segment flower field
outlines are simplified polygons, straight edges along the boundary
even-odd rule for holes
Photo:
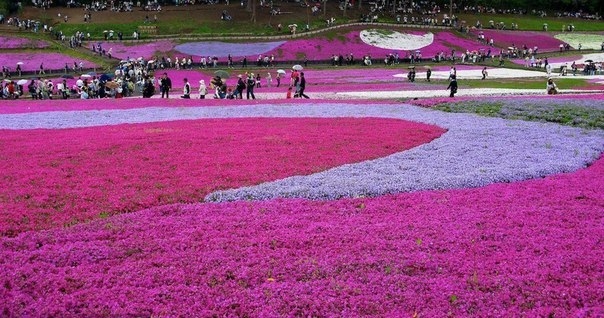
[[[353,103],[241,103],[228,106],[215,102],[201,108],[201,101],[137,100],[87,104],[71,101],[53,108],[22,100],[16,107],[0,107],[1,186],[0,289],[2,315],[11,316],[297,316],[560,316],[595,317],[601,314],[602,251],[604,188],[604,132],[546,123],[482,117],[463,113],[448,113],[402,104],[365,102]],[[498,101],[516,108],[531,108],[538,100],[516,103],[521,98],[505,98]],[[586,108],[597,97],[574,98],[568,104]]]
[[[566,33],[556,34],[555,38],[568,43],[574,48],[578,48],[580,44],[584,50],[588,49],[595,50],[600,50],[602,47],[602,43],[604,43],[604,34],[590,34],[576,33]]]
[[[165,40],[126,45],[116,42],[101,43],[105,50],[112,48],[113,56],[121,59],[142,57],[148,59],[165,56],[172,58],[193,56],[195,62],[199,62],[200,57],[216,56],[223,61],[230,53],[237,63],[244,57],[248,58],[248,63],[253,63],[259,55],[274,55],[277,60],[302,60],[306,57],[312,60],[328,59],[334,54],[341,54],[345,56],[352,53],[357,60],[368,54],[377,59],[383,59],[386,55],[396,52],[402,57],[418,48],[424,57],[432,57],[442,51],[449,55],[453,48],[459,52],[469,50],[487,49],[488,47],[477,42],[457,36],[446,30],[429,35],[431,41],[423,43],[418,47],[415,39],[426,36],[425,31],[411,31],[403,33],[395,32],[399,37],[400,47],[392,48],[385,47],[391,41],[386,38],[377,38],[372,40],[374,44],[364,42],[361,37],[362,31],[351,31],[332,39],[323,38],[295,39],[286,41],[243,43],[236,43],[212,41],[177,44],[169,40]]]
[[[40,40],[34,40],[25,38],[8,36],[3,36],[3,34],[0,38],[0,49],[36,49],[45,48],[49,46],[47,42]]]
[[[407,81],[408,63],[369,67],[305,66],[306,92],[312,99],[285,99],[290,79],[290,67],[250,68],[250,72],[260,72],[262,87],[255,89],[258,100],[196,99],[199,79],[209,83],[216,69],[164,70],[173,81],[170,99],[132,97],[111,99],[2,100],[0,108],[0,317],[573,317],[604,317],[604,96],[601,91],[561,86],[560,95],[546,96],[542,89],[502,88],[476,85],[484,65],[455,65],[463,89],[452,99],[445,88],[452,64],[431,62],[432,82],[425,81],[427,67],[417,66],[417,82]],[[252,65],[259,54],[275,56],[276,60],[328,59],[334,54],[372,55],[374,64],[382,64],[385,56],[397,51],[401,56],[419,49],[424,57],[489,48],[452,31],[398,30],[351,30],[328,36],[258,43],[198,42],[179,44],[176,39],[133,43],[101,42],[117,59],[195,56],[217,55],[222,61],[230,53],[238,63],[245,55]],[[23,70],[61,69],[75,60],[62,54],[31,50],[36,43],[0,35],[1,48],[12,50],[0,56],[0,63],[12,67],[23,61]],[[496,47],[536,45],[543,51],[556,51],[561,40],[542,32],[485,31],[485,37],[494,37]],[[488,66],[489,79],[544,78],[545,72],[515,68]],[[567,63],[570,59],[600,59],[600,54],[552,57],[551,63]],[[192,84],[192,99],[179,99],[185,77]],[[234,88],[239,70],[229,69],[225,84]],[[276,86],[277,69],[285,69],[280,88]],[[65,80],[72,87],[79,78]],[[270,71],[272,87],[265,81]],[[97,66],[85,61],[84,68]]]
[[[0,65],[5,65],[14,69],[18,62],[23,62],[22,69],[24,71],[37,71],[40,67],[40,63],[44,65],[45,70],[58,70],[63,69],[66,63],[72,68],[74,62],[78,63],[83,62],[83,68],[93,68],[98,66],[93,63],[85,60],[73,58],[67,55],[56,53],[45,53],[39,52],[34,54],[30,53],[4,53],[0,54]]]

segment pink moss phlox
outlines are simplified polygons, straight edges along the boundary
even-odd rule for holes
[[[59,227],[99,217],[177,202],[197,202],[213,191],[252,185],[294,175],[311,174],[344,164],[377,158],[417,146],[440,136],[445,130],[434,126],[391,119],[273,119],[214,119],[57,130],[4,131],[0,139],[3,154],[0,163],[0,180],[11,183],[0,187],[0,210],[7,212],[0,215],[0,234],[7,235],[27,230]]]
[[[14,239],[2,238],[0,251],[1,309],[9,316],[47,315],[120,316],[152,316],[167,313],[194,316],[341,316],[497,316],[527,316],[594,317],[601,313],[601,296],[604,250],[601,245],[604,229],[601,224],[604,199],[604,161],[602,157],[588,168],[578,172],[511,184],[497,184],[477,189],[418,192],[378,197],[319,202],[297,200],[166,206],[106,219],[66,229],[24,233]]]

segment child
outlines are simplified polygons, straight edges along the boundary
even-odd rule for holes
[[[286,97],[286,99],[291,99],[292,97],[292,88],[291,85],[288,89]]]

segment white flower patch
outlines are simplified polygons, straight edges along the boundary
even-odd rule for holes
[[[563,33],[553,36],[557,39],[569,44],[574,48],[578,48],[580,43],[583,49],[589,49],[600,50],[601,46],[604,41],[604,35],[600,34],[593,34],[571,33]]]
[[[434,34],[429,32],[423,35],[416,35],[391,31],[371,29],[372,30],[364,30],[360,32],[360,37],[363,42],[369,45],[385,49],[398,50],[416,50],[428,46],[434,42]]]

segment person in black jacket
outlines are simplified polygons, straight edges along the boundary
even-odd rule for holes
[[[164,93],[167,99],[168,97],[169,99],[169,91],[172,87],[171,79],[167,76],[167,72],[166,74],[165,72],[160,80],[160,82],[161,98],[164,98]]]
[[[457,93],[458,85],[458,84],[456,80],[456,76],[455,75],[451,75],[451,80],[447,88],[449,91],[450,89],[450,97],[455,97],[453,96]]]
[[[298,93],[299,97],[303,97],[307,99],[309,99],[309,95],[308,97],[304,92],[306,84],[306,80],[304,74],[304,72],[301,72],[300,75],[299,91]]]
[[[254,98],[255,100],[254,89],[255,83],[256,81],[253,73],[250,73],[247,80],[247,89],[246,93],[247,99],[250,99],[250,94],[253,100]]]

